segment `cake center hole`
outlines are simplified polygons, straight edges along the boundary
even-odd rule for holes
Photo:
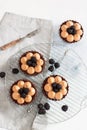
[[[37,64],[37,59],[35,57],[31,57],[31,59],[27,60],[27,65],[30,66],[35,67]]]
[[[61,90],[62,86],[59,84],[55,82],[55,83],[52,84],[53,91],[55,92],[59,92]]]
[[[18,92],[19,92],[20,96],[24,98],[28,95],[29,91],[29,89],[27,88],[20,88]]]
[[[70,26],[72,27],[67,28],[67,32],[70,34],[75,35],[76,34],[76,30],[74,26]]]

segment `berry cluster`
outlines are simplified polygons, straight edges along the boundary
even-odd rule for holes
[[[60,67],[60,65],[57,61],[56,63],[54,59],[49,59],[49,64],[51,64],[48,69],[49,71],[53,72],[55,68],[56,69]]]
[[[36,58],[32,56],[31,59],[27,60],[27,65],[30,66],[35,67],[37,64],[37,59]]]
[[[44,115],[45,113],[46,115],[46,110],[49,110],[50,109],[50,105],[47,103],[44,104],[44,106],[41,102],[39,105],[38,103],[38,114]]]
[[[29,90],[28,88],[20,88],[18,91],[18,92],[20,95],[20,97],[25,98],[26,98],[27,94],[28,96]]]

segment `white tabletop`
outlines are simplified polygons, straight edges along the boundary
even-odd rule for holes
[[[59,24],[65,20],[70,19],[78,20],[83,26],[85,31],[85,33],[83,41],[83,46],[79,47],[78,52],[84,60],[87,65],[87,59],[85,55],[87,55],[86,46],[87,48],[86,41],[86,36],[87,28],[86,30],[87,22],[87,18],[86,11],[87,13],[86,4],[86,0],[71,0],[73,1],[68,0],[64,1],[65,0],[14,0],[16,1],[8,0],[0,0],[0,19],[1,19],[5,12],[12,12],[14,13],[23,15],[31,17],[35,17],[49,19],[53,21],[54,25],[58,26]],[[87,107],[85,110],[84,108],[81,112],[71,119],[62,123],[56,125],[52,125],[47,128],[47,130],[66,130],[82,130],[82,129],[86,130],[87,128],[86,122],[87,118]],[[83,53],[82,47],[85,48],[85,52]],[[0,130],[4,130],[5,129],[0,129]]]

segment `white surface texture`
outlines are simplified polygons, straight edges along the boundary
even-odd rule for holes
[[[49,19],[53,21],[55,30],[54,35],[54,40],[60,44],[64,44],[64,45],[69,47],[70,48],[75,48],[77,52],[83,60],[87,66],[87,49],[86,51],[87,45],[87,17],[86,13],[87,11],[87,7],[86,0],[71,0],[73,1],[68,0],[64,1],[64,0],[59,1],[61,0],[18,0],[13,1],[11,0],[0,0],[0,17],[1,19],[5,12],[12,12],[14,13],[23,15],[31,17],[35,17]],[[82,40],[76,44],[72,45],[67,45],[58,37],[58,29],[60,24],[65,20],[67,20],[68,19],[73,19],[79,21],[82,25],[84,29],[84,36]],[[44,129],[47,130],[74,130],[87,130],[86,119],[87,121],[87,107],[85,110],[84,108],[81,112],[71,119],[62,123],[54,125],[48,126]],[[1,128],[0,130],[2,130]]]

